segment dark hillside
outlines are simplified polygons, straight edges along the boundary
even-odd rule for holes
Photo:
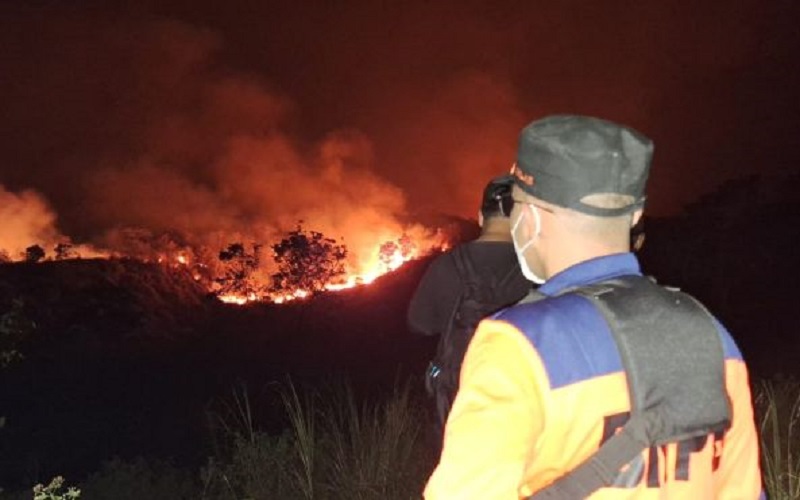
[[[800,279],[800,260],[798,253],[800,238],[800,175],[781,179],[746,178],[728,183],[719,191],[699,200],[680,217],[667,219],[647,219],[647,240],[641,256],[645,271],[654,275],[664,284],[680,287],[700,299],[727,327],[738,343],[756,376],[767,376],[800,372],[800,342],[798,337],[796,313],[800,304],[796,290]]]
[[[23,315],[36,325],[19,347],[25,358],[6,369],[0,382],[0,414],[8,419],[0,434],[0,485],[7,488],[23,486],[56,473],[78,478],[98,468],[100,462],[117,454],[124,458],[140,455],[174,458],[179,463],[201,463],[207,454],[206,410],[216,401],[229,395],[233,386],[242,382],[264,403],[259,410],[262,420],[281,426],[282,412],[271,406],[271,383],[285,380],[287,374],[300,383],[318,385],[339,377],[350,379],[356,387],[367,391],[389,387],[400,373],[421,373],[435,343],[410,336],[405,329],[405,307],[429,260],[416,261],[366,287],[323,295],[310,301],[283,305],[255,304],[244,306],[225,305],[208,296],[185,272],[129,260],[88,260],[0,265],[0,311]]]

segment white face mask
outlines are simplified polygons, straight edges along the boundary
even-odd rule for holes
[[[511,230],[512,241],[522,273],[530,281],[538,285],[544,284],[545,280],[534,273],[524,256],[524,252],[535,242],[541,231],[541,224],[539,212],[535,205],[529,204],[534,214],[536,225],[535,235],[521,247],[517,241],[516,231],[522,219],[523,212],[521,211]]]

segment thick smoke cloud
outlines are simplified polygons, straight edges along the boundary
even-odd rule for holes
[[[35,242],[40,242],[48,246],[57,242],[59,238],[58,232],[55,228],[55,215],[42,197],[31,191],[24,191],[17,194],[6,191],[0,184],[0,218],[3,222],[3,226],[0,232],[0,250],[7,253],[6,258],[18,258],[24,254],[26,248],[30,246]]]
[[[592,114],[631,124],[656,139],[656,157],[649,193],[650,213],[668,214],[729,178],[756,172],[773,174],[793,169],[800,157],[793,143],[798,123],[797,13],[797,2],[749,0],[723,6],[690,2],[485,2],[360,2],[310,6],[301,2],[139,2],[135,8],[105,5],[11,2],[0,8],[0,106],[6,131],[0,135],[0,183],[15,196],[32,189],[57,213],[57,231],[79,240],[112,246],[123,245],[125,228],[142,228],[218,249],[232,239],[269,240],[303,219],[308,226],[342,238],[358,252],[388,234],[401,233],[406,223],[434,212],[474,217],[485,179],[507,169],[513,158],[517,131],[531,119],[554,111]]]
[[[52,105],[62,103],[69,116],[63,118],[78,129],[58,131],[81,144],[71,150],[75,156],[52,155],[46,163],[32,165],[39,175],[11,172],[17,185],[34,185],[41,194],[23,193],[19,199],[27,203],[29,218],[16,217],[15,225],[32,226],[14,230],[15,238],[32,242],[52,238],[54,215],[47,209],[43,197],[51,198],[63,227],[112,250],[130,251],[130,228],[143,229],[153,235],[171,233],[191,247],[221,248],[234,241],[271,243],[302,220],[306,227],[346,241],[355,265],[365,264],[380,244],[410,231],[417,239],[427,236],[424,228],[400,220],[407,207],[402,191],[377,174],[371,140],[355,130],[335,130],[314,141],[301,141],[290,134],[293,102],[250,74],[234,73],[216,65],[218,40],[208,32],[177,22],[149,21],[110,26],[81,19],[70,19],[68,30],[59,21],[49,28],[61,57],[44,61],[59,77],[69,80],[67,89],[49,88]],[[43,94],[48,83],[35,80],[38,89],[16,88],[25,98]],[[61,30],[81,33],[75,46]],[[42,137],[41,142],[57,147],[62,139]],[[67,68],[81,68],[75,82]],[[45,114],[31,98],[32,112]],[[50,55],[53,45],[42,49]],[[20,148],[19,157],[28,153]]]
[[[76,253],[86,257],[98,257],[108,255],[88,245],[74,245],[69,237],[60,233],[57,227],[57,216],[44,198],[34,191],[28,190],[17,193],[9,192],[0,183],[0,220],[2,224],[0,228],[0,263],[4,260],[18,260],[25,259],[27,248],[37,245],[44,251],[46,256],[54,257],[56,247],[60,245],[71,253]]]

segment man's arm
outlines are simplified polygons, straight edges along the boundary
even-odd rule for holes
[[[762,490],[759,462],[759,441],[755,426],[748,373],[744,361],[730,358],[726,363],[726,384],[728,393],[731,399],[733,416],[732,425],[724,437],[719,469],[715,472],[715,482],[717,486],[716,498],[720,500],[752,500],[758,498]]]
[[[538,358],[530,343],[509,324],[499,321],[485,320],[480,325],[466,355],[461,374],[460,388],[446,426],[442,457],[425,490],[425,500],[461,500],[472,499],[519,500],[519,489],[530,453],[541,430],[542,419],[541,398],[536,382],[534,366]]]

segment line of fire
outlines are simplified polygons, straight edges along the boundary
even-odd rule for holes
[[[308,228],[302,220],[279,241],[268,243],[233,241],[216,250],[184,244],[175,235],[165,234],[154,237],[150,232],[131,229],[126,232],[127,239],[138,241],[137,251],[127,253],[71,243],[66,239],[49,247],[35,242],[13,253],[0,247],[0,262],[17,262],[40,263],[88,258],[101,259],[133,259],[148,263],[156,263],[168,269],[190,273],[191,277],[222,302],[241,305],[253,302],[269,302],[277,304],[307,299],[319,293],[339,291],[373,283],[378,277],[398,269],[409,261],[449,249],[452,238],[441,228],[427,228],[417,225],[410,226],[400,233],[387,236],[384,232],[375,232],[372,238],[374,246],[354,253],[342,238],[336,238]]]

